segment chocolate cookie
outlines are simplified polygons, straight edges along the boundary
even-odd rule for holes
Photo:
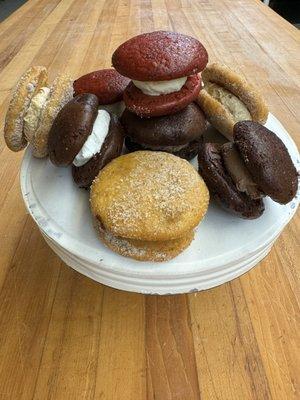
[[[180,33],[164,31],[156,31],[139,35],[130,39],[118,47],[113,54],[112,59],[113,66],[123,75],[133,79],[144,81],[154,81],[169,80],[184,76],[189,76],[198,73],[204,69],[208,60],[208,56],[205,48],[197,39]]]
[[[187,160],[192,160],[198,153],[199,147],[203,140],[201,135],[200,138],[191,142],[184,146],[179,148],[175,146],[168,146],[164,147],[158,146],[147,147],[147,145],[142,145],[137,143],[133,141],[128,137],[125,138],[125,145],[129,152],[132,152],[142,150],[157,151],[161,151],[166,152]]]
[[[178,146],[185,145],[190,142],[199,139],[205,130],[206,126],[205,116],[199,107],[195,103],[191,103],[184,109],[176,113],[171,115],[148,118],[141,118],[127,109],[123,113],[121,117],[121,122],[127,135],[135,142],[145,145],[160,147],[163,146]]]
[[[130,83],[124,92],[124,101],[127,108],[134,113],[142,117],[148,117],[161,116],[175,113],[185,108],[189,104],[197,98],[201,88],[201,78],[197,75],[193,75],[188,78],[181,90],[167,94],[163,94],[158,96],[151,96],[145,94],[132,83]]]
[[[251,121],[244,121],[237,123],[234,127],[234,140],[244,161],[247,168],[250,172],[253,179],[258,185],[260,190],[277,202],[283,204],[290,202],[295,197],[298,186],[298,175],[287,149],[282,141],[271,131],[259,123]]]
[[[85,94],[80,94],[67,103],[60,111],[56,117],[49,133],[48,141],[49,155],[50,159],[55,165],[62,166],[70,165],[92,131],[93,124],[97,116],[98,106],[98,99],[96,95],[87,93]]]
[[[124,132],[122,127],[115,115],[111,114],[110,124],[109,127],[109,131],[105,139],[100,151],[91,158],[87,163],[80,167],[72,166],[72,172],[73,178],[75,182],[79,187],[86,188],[90,187],[93,181],[98,174],[100,170],[112,160],[120,155],[122,151],[124,138]]]
[[[130,80],[124,76],[120,75],[115,69],[111,68],[112,69],[105,69],[92,72],[82,76],[74,81],[73,85],[75,93],[75,96],[82,93],[90,93],[95,94],[98,98],[100,106],[101,105],[113,104],[114,103],[122,100],[124,91],[128,84],[129,84]]]
[[[264,202],[260,199],[252,199],[246,194],[238,190],[230,176],[224,167],[220,151],[221,149],[220,145],[209,143],[204,143],[200,146],[198,156],[199,172],[208,187],[211,195],[221,204],[223,208],[232,212],[243,218],[250,219],[254,219],[260,217],[264,210]]]

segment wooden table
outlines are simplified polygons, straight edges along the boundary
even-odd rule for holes
[[[36,399],[167,400],[300,399],[299,309],[300,219],[298,214],[281,235],[269,256],[254,269],[242,277],[220,287],[200,293],[168,297],[148,296],[122,292],[100,285],[78,274],[62,263],[48,247],[25,209],[20,194],[18,173],[22,155],[9,152],[1,139],[0,169],[1,181],[0,232],[1,238],[0,267],[0,400]],[[67,71],[75,78],[86,72],[110,66],[110,56],[118,44],[138,33],[163,28],[187,33],[199,38],[209,51],[211,61],[220,60],[235,68],[260,87],[273,113],[281,120],[299,146],[300,62],[300,43],[299,32],[262,3],[252,0],[98,0],[31,0],[0,25],[0,124],[2,129],[10,91],[17,79],[31,63],[48,66],[52,77],[60,71]]]

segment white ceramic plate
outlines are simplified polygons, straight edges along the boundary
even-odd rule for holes
[[[187,250],[173,260],[163,263],[140,262],[120,256],[105,247],[98,239],[92,225],[87,191],[77,188],[73,182],[70,168],[59,168],[52,165],[48,159],[40,160],[33,158],[29,147],[24,156],[21,171],[21,187],[24,200],[30,213],[44,235],[51,248],[71,267],[95,280],[120,289],[146,293],[180,293],[206,289],[226,282],[242,274],[254,266],[267,254],[277,237],[296,211],[299,201],[299,196],[285,206],[277,204],[267,197],[265,201],[266,210],[262,217],[256,220],[243,220],[231,215],[212,203],[206,216],[196,232],[195,239]],[[285,143],[298,169],[300,164],[298,151],[294,143],[275,116],[269,115],[266,126],[275,132]]]

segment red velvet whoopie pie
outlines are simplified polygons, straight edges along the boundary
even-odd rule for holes
[[[195,38],[180,33],[164,31],[156,31],[139,35],[128,40],[117,48],[112,57],[112,64],[119,73],[132,79],[132,83],[128,85],[124,92],[124,101],[127,108],[141,117],[148,117],[167,115],[180,111],[197,98],[201,88],[201,79],[197,74],[204,69],[208,61],[208,56],[205,47]]]

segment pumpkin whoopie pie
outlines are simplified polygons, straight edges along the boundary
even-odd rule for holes
[[[95,225],[101,239],[108,247],[122,255],[145,261],[166,261],[176,256],[188,246],[193,238],[193,232],[206,213],[209,200],[208,190],[204,182],[194,169],[187,161],[166,152],[138,151],[116,158],[101,170],[91,187],[90,200],[91,210],[95,220]]]

